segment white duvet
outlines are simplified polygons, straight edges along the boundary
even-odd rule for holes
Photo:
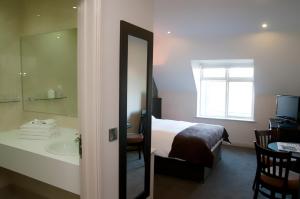
[[[157,119],[153,117],[152,118],[152,134],[151,147],[155,150],[154,154],[160,156],[164,157],[168,157],[170,150],[171,152],[171,147],[175,136],[182,131],[187,128],[197,124],[198,123],[193,123],[184,121],[180,121],[161,119]]]

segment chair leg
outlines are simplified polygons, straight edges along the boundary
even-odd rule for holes
[[[255,181],[255,190],[253,199],[257,199],[258,195],[259,187],[259,183],[258,185]]]
[[[256,182],[256,177],[255,177],[253,182],[252,189],[253,190],[255,190]]]
[[[292,193],[292,199],[298,199],[298,191],[296,191]]]
[[[273,191],[271,191],[271,199],[275,199],[275,192]]]
[[[139,161],[141,158],[141,148],[142,147],[138,146],[139,157]]]

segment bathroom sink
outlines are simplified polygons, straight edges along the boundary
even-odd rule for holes
[[[79,144],[77,142],[73,141],[59,141],[50,144],[46,146],[46,151],[52,154],[56,155],[60,155],[75,156],[79,154]]]

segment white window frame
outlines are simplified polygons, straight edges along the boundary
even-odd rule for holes
[[[254,60],[245,60],[200,60],[192,61],[192,65],[197,92],[197,117],[204,118],[222,119],[231,120],[254,121],[255,93],[255,86],[254,75],[253,78],[233,77],[229,77],[229,70],[232,68],[253,68],[254,71]],[[218,80],[226,82],[225,101],[225,113],[224,117],[220,116],[214,117],[213,116],[201,115],[201,85],[204,80]],[[229,82],[252,82],[253,87],[252,92],[252,100],[251,115],[250,117],[246,117],[232,116],[228,114],[229,102]],[[203,77],[203,68],[225,68],[225,77],[220,78],[214,77]]]

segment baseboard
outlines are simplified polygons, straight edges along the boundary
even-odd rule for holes
[[[252,143],[245,143],[237,142],[233,142],[230,144],[229,144],[225,142],[223,142],[223,145],[228,145],[237,147],[248,148],[254,149],[254,144]]]

